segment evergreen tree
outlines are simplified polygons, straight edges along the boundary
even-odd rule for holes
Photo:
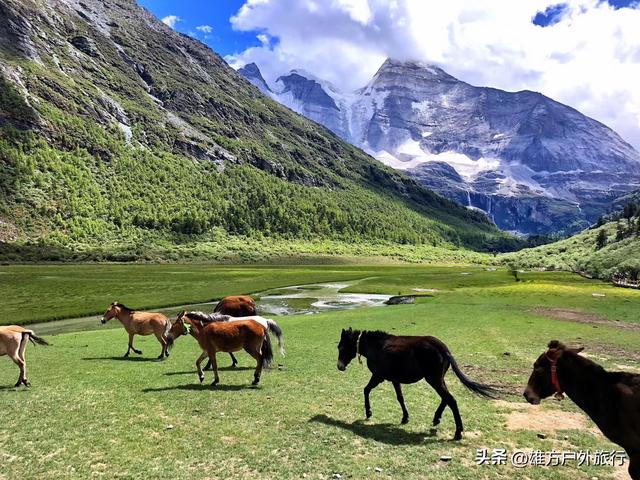
[[[601,229],[598,233],[597,237],[596,238],[596,249],[599,250],[603,248],[606,245],[607,241],[607,235],[605,229]]]

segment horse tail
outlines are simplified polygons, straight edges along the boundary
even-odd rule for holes
[[[278,341],[280,353],[284,357],[285,355],[284,345],[283,332],[279,326],[274,320],[270,319],[265,319],[267,323],[269,332],[274,333]]]
[[[25,334],[29,336],[28,337],[29,341],[35,345],[50,346],[50,344],[46,341],[40,337],[36,336],[34,332],[30,330],[24,333],[23,334],[23,338]]]
[[[273,350],[270,338],[266,330],[264,336],[264,340],[262,344],[261,350],[262,360],[262,368],[270,368],[274,359]]]
[[[462,372],[450,351],[445,346],[444,355],[449,361],[454,372],[464,386],[473,392],[484,397],[493,399],[497,398],[497,389],[492,386],[483,384],[473,381]]]

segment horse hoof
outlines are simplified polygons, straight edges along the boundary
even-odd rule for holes
[[[122,357],[124,358],[128,358],[129,357],[129,353],[127,353]]]
[[[454,441],[458,441],[462,439],[462,433],[460,432],[456,432],[453,438]]]
[[[257,386],[259,384],[259,380],[254,380],[251,385],[253,386]]]
[[[214,387],[219,384],[219,380],[214,380],[211,384],[212,387]]]
[[[21,380],[17,382],[14,386],[14,388],[20,387],[22,385],[22,381]]]
[[[200,376],[199,375],[199,380],[201,384],[204,380],[204,375]]]
[[[402,425],[407,424],[408,424],[409,420],[408,417],[404,417],[403,419],[402,417],[401,424],[404,424]]]
[[[432,426],[438,426],[440,423],[440,419],[434,419],[432,424],[434,425]]]
[[[371,418],[372,414],[371,412],[366,412],[366,418],[367,420]]]

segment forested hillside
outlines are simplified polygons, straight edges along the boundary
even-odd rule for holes
[[[0,4],[0,196],[0,238],[4,251],[62,248],[89,251],[112,248],[135,255],[154,245],[182,245],[233,237],[376,242],[499,251],[514,246],[517,242],[493,226],[484,216],[445,200],[344,142],[320,126],[267,99],[206,46],[167,27],[132,0],[85,1],[5,0]]]

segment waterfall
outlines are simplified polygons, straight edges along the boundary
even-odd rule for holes
[[[467,192],[467,207],[472,207],[471,199],[470,195],[470,191],[468,189]]]

